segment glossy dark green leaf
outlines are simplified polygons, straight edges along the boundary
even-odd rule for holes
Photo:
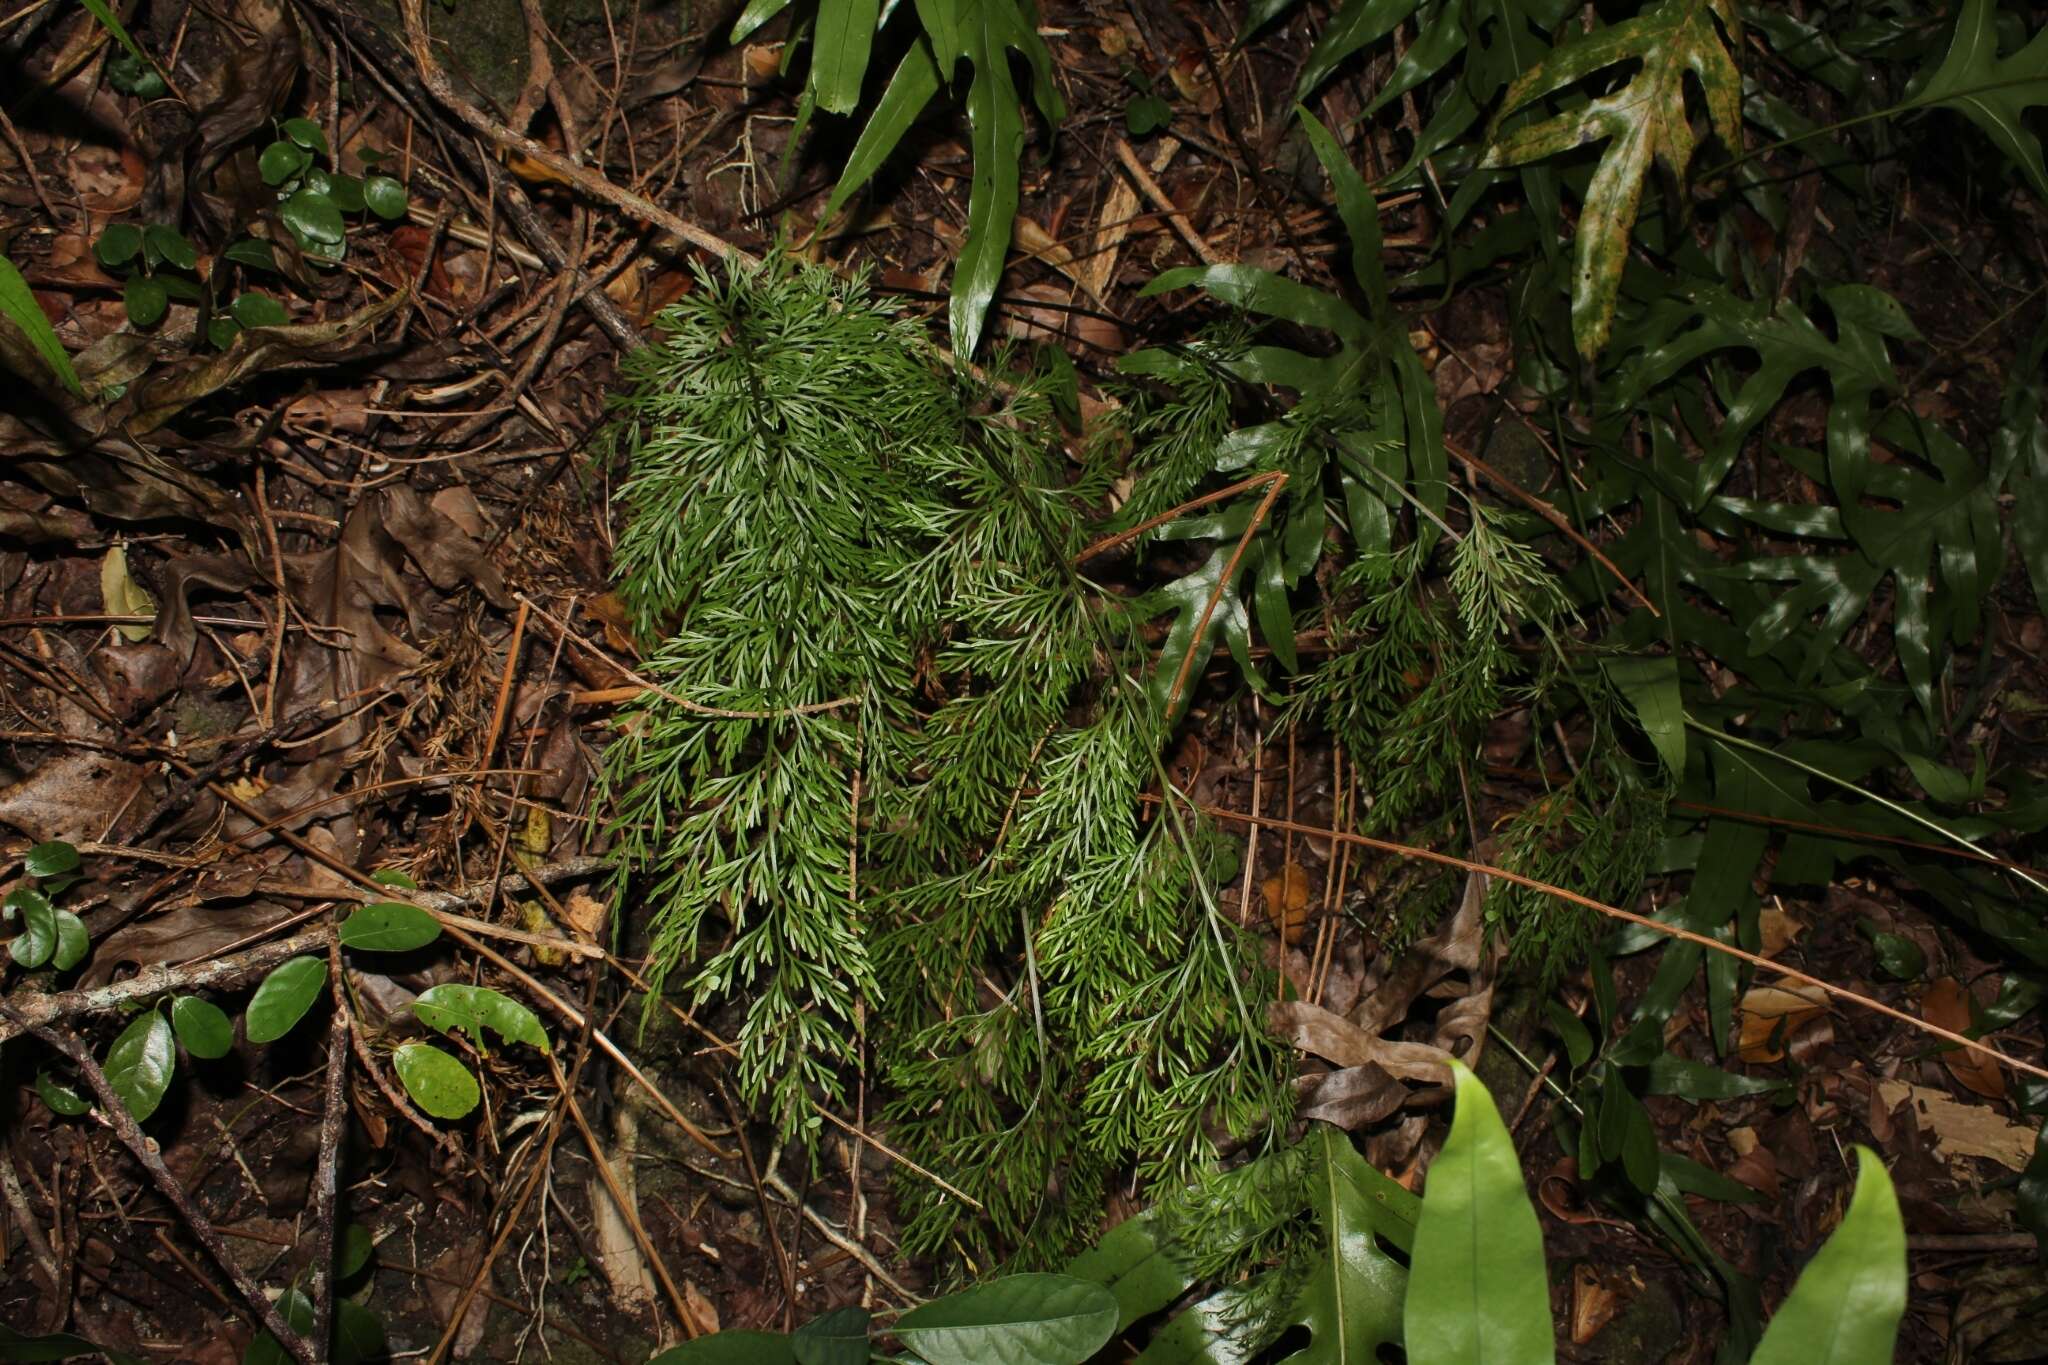
[[[225,259],[250,267],[274,272],[276,268],[274,250],[270,243],[254,238],[243,238],[229,245],[222,254]]]
[[[1296,100],[1306,101],[1349,57],[1391,33],[1418,8],[1420,0],[1347,0],[1319,30],[1316,43],[1304,65],[1296,90]]]
[[[156,259],[186,270],[196,268],[198,257],[197,248],[180,232],[166,224],[151,224],[143,232],[145,249]]]
[[[9,954],[13,961],[26,970],[35,970],[49,962],[57,947],[57,929],[54,911],[47,897],[38,890],[20,886],[7,895],[5,903],[10,918],[20,926],[20,932],[9,943]]]
[[[72,361],[29,286],[11,260],[0,255],[0,316],[9,320],[20,330],[38,357],[73,395],[82,395],[84,391]]]
[[[793,1335],[791,1345],[798,1365],[866,1365],[870,1357],[870,1313],[859,1307],[847,1307],[830,1312],[799,1327]]]
[[[1904,1225],[1892,1184],[1879,1156],[1858,1146],[1858,1180],[1848,1209],[1840,1224],[1805,1269],[1767,1327],[1750,1365],[1867,1365],[1892,1361],[1907,1294],[1907,1269]]]
[[[729,32],[727,42],[736,46],[742,43],[764,24],[788,7],[790,0],[748,0],[747,4],[733,24]]]
[[[441,932],[439,922],[428,912],[416,906],[393,902],[382,902],[366,905],[352,912],[339,928],[338,937],[345,947],[376,952],[401,952],[416,949],[436,940]]]
[[[462,983],[443,983],[420,994],[413,1002],[414,1013],[423,1023],[445,1034],[461,1029],[481,1048],[486,1042],[486,1028],[508,1043],[524,1042],[546,1052],[550,1045],[541,1023],[530,1009],[500,992],[490,988]]]
[[[894,1335],[931,1365],[1077,1365],[1090,1359],[1114,1332],[1118,1317],[1117,1301],[1102,1286],[1069,1276],[1050,1274],[1019,1274],[987,1280],[961,1292],[928,1302],[899,1317],[892,1329]]]
[[[288,141],[279,140],[268,144],[258,158],[259,173],[266,184],[274,187],[282,185],[299,176],[310,165],[311,157],[306,150]]]
[[[1404,1328],[1406,1354],[1411,1361],[1464,1365],[1543,1365],[1556,1359],[1541,1231],[1524,1186],[1519,1158],[1486,1088],[1466,1067],[1453,1061],[1457,1102],[1449,1137],[1426,1175],[1423,1202],[1412,1253]]]
[[[52,1112],[65,1117],[76,1117],[85,1114],[89,1108],[88,1103],[71,1087],[58,1082],[46,1072],[38,1072],[35,1087],[38,1095]]]
[[[210,1060],[225,1056],[232,1049],[234,1038],[232,1022],[226,1014],[211,1002],[195,996],[181,995],[173,999],[170,1012],[171,1022],[179,1040],[192,1056]]]
[[[285,1036],[303,1017],[318,997],[327,980],[328,965],[324,957],[300,956],[289,960],[271,971],[259,985],[252,997],[245,1015],[247,1037],[251,1043],[269,1043]]]
[[[1927,966],[1925,954],[1917,942],[1903,935],[1879,930],[1869,919],[1859,919],[1856,928],[1871,942],[1879,968],[1894,979],[1904,981],[1914,980],[1924,975]]]
[[[367,1267],[375,1249],[375,1239],[369,1228],[360,1223],[350,1223],[345,1228],[336,1252],[336,1278],[343,1283],[352,1279]]]
[[[146,1120],[157,1110],[174,1073],[176,1053],[171,1026],[157,1009],[151,1009],[136,1017],[112,1044],[102,1066],[109,1084],[138,1123]]]
[[[309,189],[302,189],[295,192],[282,203],[279,210],[280,217],[292,232],[308,243],[334,245],[342,242],[345,234],[345,224],[339,209],[330,197]]]
[[[55,946],[50,958],[50,965],[58,971],[68,971],[82,963],[90,952],[89,934],[83,922],[76,914],[64,909],[58,909],[53,912],[55,935]]]
[[[208,321],[208,340],[216,350],[227,350],[242,332],[242,326],[231,317],[216,315]]]
[[[123,295],[125,311],[130,321],[137,327],[150,327],[161,321],[168,311],[169,295],[163,282],[153,277],[138,274],[129,277],[125,283]]]
[[[112,268],[126,264],[140,254],[143,248],[143,230],[134,223],[117,222],[107,225],[94,244],[94,255],[101,265]]]
[[[402,1045],[393,1053],[394,1067],[407,1092],[421,1108],[434,1117],[450,1120],[460,1119],[475,1109],[480,1099],[480,1090],[474,1075],[453,1056],[428,1044],[415,1042]]]
[[[1130,101],[1125,108],[1125,125],[1129,134],[1135,137],[1144,137],[1170,124],[1173,117],[1173,108],[1168,102],[1154,95],[1144,95]]]
[[[392,176],[372,174],[363,180],[362,195],[364,205],[376,216],[387,221],[395,221],[404,217],[407,209],[408,194],[403,184]]]
[[[830,222],[858,190],[874,176],[942,85],[939,71],[926,44],[918,41],[908,50],[861,131],[820,217],[820,222]]]
[[[1991,0],[1964,0],[1947,56],[1912,101],[1915,106],[1935,105],[1956,110],[1975,123],[2022,172],[2036,194],[2048,199],[2048,173],[2039,139],[2025,125],[2026,109],[2048,104],[2048,28],[2040,29],[2023,48],[2000,61],[1998,57],[1997,9]]]
[[[23,871],[31,877],[46,878],[77,870],[82,864],[76,847],[66,841],[52,840],[33,845],[23,857]]]
[[[364,1305],[348,1298],[340,1298],[335,1301],[333,1325],[334,1335],[333,1365],[366,1365],[387,1360],[387,1336],[382,1318]]]
[[[285,325],[290,319],[282,303],[270,296],[256,293],[245,293],[237,296],[228,307],[236,322],[245,327],[268,327]]]
[[[319,124],[308,118],[294,117],[284,121],[281,127],[282,132],[295,144],[310,151],[325,155],[328,151],[327,139]]]
[[[276,1301],[278,1313],[288,1327],[302,1335],[310,1334],[313,1326],[314,1308],[310,1298],[300,1289],[293,1287],[285,1291]],[[294,1365],[293,1358],[269,1332],[257,1332],[242,1356],[242,1365]]]

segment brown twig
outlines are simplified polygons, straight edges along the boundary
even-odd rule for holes
[[[326,929],[329,964],[329,985],[332,998],[319,1152],[313,1183],[314,1243],[310,1278],[314,1312],[312,1338],[321,1359],[326,1360],[333,1316],[336,1285],[335,1265],[336,1199],[339,1159],[346,1125],[347,1101],[345,1090],[351,1021],[343,984],[343,968],[339,943],[330,924]]]
[[[28,1031],[69,1059],[94,1093],[101,1118],[145,1169],[164,1198],[175,1208],[190,1230],[233,1284],[251,1314],[300,1365],[317,1365],[314,1347],[287,1324],[274,1304],[234,1258],[211,1223],[186,1194],[167,1167],[154,1142],[145,1136],[99,1065],[76,1036],[30,1022],[9,1003],[0,1000],[0,1013],[19,1029]]]
[[[1257,823],[1269,828],[1292,828],[1296,833],[1347,843],[1503,880],[1706,949],[1729,956],[1903,1023],[1914,1030],[1975,1053],[2014,1071],[2048,1080],[2048,1068],[2015,1057],[1962,1034],[1941,1027],[1878,1000],[1705,935],[1604,903],[1570,890],[1501,867],[1403,843],[1267,817],[1256,817],[1221,807],[1187,803],[1206,816],[1242,823]],[[1139,799],[1156,803],[1163,798],[1146,792]]]

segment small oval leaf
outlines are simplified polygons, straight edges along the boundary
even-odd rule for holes
[[[900,1317],[892,1331],[903,1343],[933,1365],[985,1365],[989,1362],[1020,1365],[1076,1365],[1091,1358],[1118,1326],[1119,1310],[1115,1297],[1100,1284],[1056,1274],[1020,1274],[989,1280],[962,1292],[928,1302]]]
[[[363,182],[363,199],[369,210],[380,218],[391,221],[404,217],[407,207],[408,195],[404,185],[392,177],[383,175],[370,175]]]
[[[37,844],[28,851],[23,860],[24,871],[31,877],[46,878],[77,870],[81,865],[80,855],[72,844],[58,839]]]
[[[165,316],[169,305],[169,294],[162,282],[146,275],[134,275],[125,282],[123,295],[126,314],[134,326],[147,327],[155,325]]]
[[[282,130],[289,139],[301,147],[323,154],[327,153],[328,145],[324,132],[315,121],[303,117],[294,117],[282,123]]]
[[[445,1034],[459,1028],[481,1047],[488,1041],[484,1034],[486,1026],[507,1043],[526,1042],[545,1052],[550,1046],[542,1024],[531,1010],[495,989],[458,983],[443,983],[420,994],[413,1003],[414,1014],[424,1023]]]
[[[6,906],[21,923],[22,932],[9,943],[10,957],[24,969],[33,970],[41,967],[49,961],[57,946],[57,928],[54,912],[47,897],[37,890],[18,888],[6,897]]]
[[[196,248],[185,236],[174,228],[164,224],[151,224],[143,232],[145,248],[158,259],[186,270],[196,267],[198,257]]]
[[[249,267],[274,272],[277,268],[273,249],[269,242],[254,238],[245,238],[232,243],[223,253],[224,258]]]
[[[401,870],[395,869],[381,869],[370,874],[370,880],[378,884],[402,890],[410,891],[418,889],[417,884],[411,876]]]
[[[440,925],[430,913],[416,906],[393,902],[380,902],[364,906],[352,913],[341,925],[338,932],[341,943],[347,947],[369,951],[386,952],[410,951],[432,942],[440,935]]]
[[[217,1059],[225,1055],[233,1046],[233,1025],[228,1016],[211,1002],[198,997],[186,995],[176,997],[171,1004],[170,1018],[178,1039],[193,1056],[208,1060]]]
[[[361,1223],[349,1223],[345,1229],[336,1257],[336,1279],[344,1282],[352,1278],[366,1267],[375,1249],[375,1240],[369,1229]]]
[[[290,320],[287,311],[279,301],[267,295],[256,293],[243,293],[235,298],[228,309],[235,321],[246,327],[284,326]]]
[[[428,1044],[414,1042],[402,1045],[394,1053],[395,1068],[409,1095],[429,1114],[442,1119],[460,1119],[472,1111],[480,1100],[480,1090],[475,1077],[453,1056]]]
[[[301,956],[285,962],[268,974],[252,996],[245,1015],[247,1037],[251,1043],[268,1043],[286,1036],[305,1014],[318,996],[327,979],[328,964],[324,958]]]
[[[103,1066],[107,1080],[137,1123],[145,1121],[156,1111],[171,1080],[175,1064],[175,1051],[171,1026],[157,1010],[151,1009],[130,1023],[109,1050]]]
[[[50,965],[60,971],[68,971],[83,961],[90,951],[89,934],[82,920],[72,912],[60,909],[53,912],[55,931],[55,948],[50,958]]]
[[[39,1072],[35,1084],[38,1095],[53,1112],[61,1116],[76,1117],[85,1114],[89,1107],[86,1101],[73,1089],[56,1081],[46,1072]]]
[[[332,245],[341,243],[346,230],[339,208],[329,196],[308,189],[301,189],[289,196],[280,207],[280,216],[288,228],[305,242]]]
[[[112,223],[102,232],[94,246],[94,255],[102,265],[110,268],[125,264],[139,254],[143,247],[143,233],[136,225],[128,223]]]

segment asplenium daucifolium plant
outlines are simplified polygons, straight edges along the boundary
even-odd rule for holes
[[[1041,1264],[1088,1230],[1111,1172],[1133,1161],[1145,1177],[1181,1179],[1212,1156],[1219,1131],[1248,1135],[1281,1118],[1280,1053],[1254,1004],[1272,991],[1248,937],[1217,913],[1211,888],[1236,854],[1183,805],[1149,815],[1140,796],[1158,791],[1165,726],[1149,690],[1161,660],[1139,634],[1146,611],[1077,572],[1119,470],[1097,454],[1074,464],[1059,450],[1053,400],[1042,381],[1010,374],[999,388],[954,370],[913,322],[857,282],[778,260],[713,276],[663,316],[664,341],[627,361],[613,442],[626,467],[615,566],[621,597],[651,650],[641,669],[654,685],[626,710],[604,768],[623,872],[641,872],[654,982],[682,973],[691,998],[745,1000],[738,1073],[747,1095],[794,1129],[839,1097],[865,1037],[891,1087],[892,1138],[984,1206],[986,1218],[930,1184],[906,1184],[906,1244],[987,1264],[1013,1253]]]

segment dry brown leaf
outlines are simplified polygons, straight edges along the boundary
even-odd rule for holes
[[[1963,986],[1953,977],[1943,976],[1930,983],[1921,1001],[1921,1015],[1927,1022],[1954,1033],[1967,1033],[1973,1022],[1969,998]],[[2003,1071],[1982,1054],[1962,1049],[1942,1053],[1942,1062],[1953,1077],[1970,1091],[1989,1099],[2003,1099],[2006,1093]]]
[[[1745,993],[1740,1003],[1740,1032],[1739,1055],[1743,1061],[1760,1064],[1778,1061],[1785,1056],[1785,1042],[1800,1025],[1827,1011],[1827,995],[1818,988],[1781,980],[1778,984],[1755,986]]]
[[[1617,1315],[1626,1300],[1592,1267],[1582,1262],[1574,1267],[1572,1284],[1571,1337],[1574,1345],[1585,1346]]]
[[[1992,1160],[2015,1171],[2024,1169],[2034,1151],[2036,1132],[2032,1127],[2012,1122],[1989,1106],[1965,1104],[1936,1089],[1892,1080],[1879,1082],[1875,1090],[1889,1111],[1908,1101],[1919,1128],[1936,1136],[1936,1153],[1946,1158],[1977,1157]]]
[[[571,889],[563,903],[568,915],[568,928],[580,939],[586,942],[594,942],[606,919],[607,907],[581,888]]]
[[[1296,863],[1288,862],[1277,875],[1262,880],[1261,887],[1267,914],[1287,945],[1292,946],[1298,943],[1303,933],[1310,896],[1309,874]]]
[[[1778,906],[1763,908],[1759,917],[1759,926],[1761,955],[1767,958],[1774,957],[1797,940],[1806,926]]]

